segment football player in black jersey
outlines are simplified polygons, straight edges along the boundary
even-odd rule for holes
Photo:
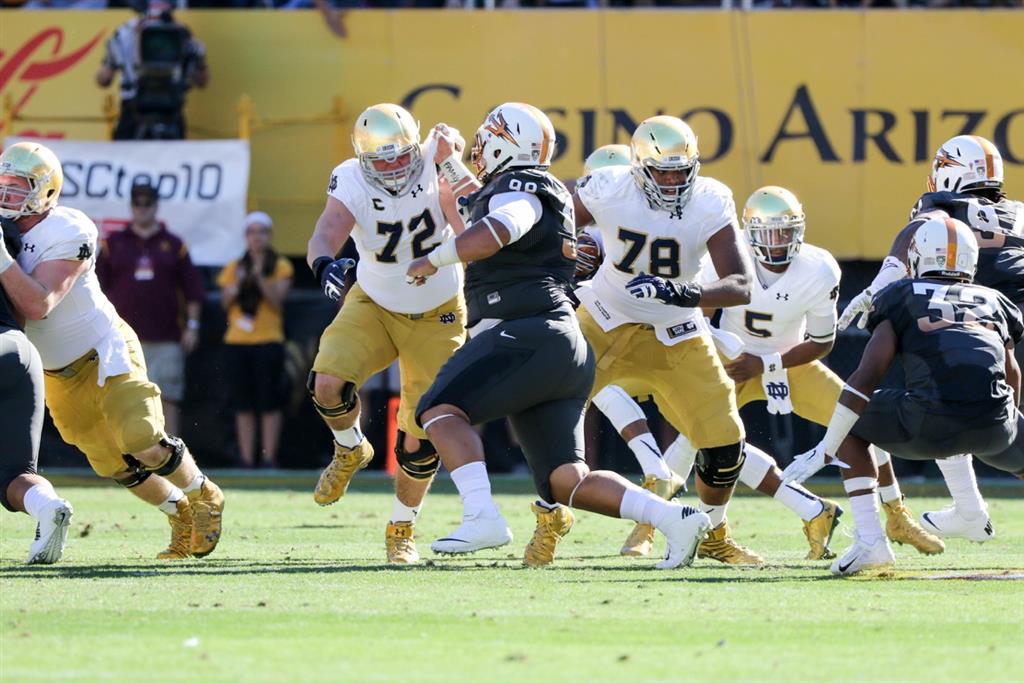
[[[939,212],[957,219],[968,225],[978,239],[980,250],[975,282],[999,291],[1021,308],[1024,303],[1024,203],[1009,199],[1004,192],[1003,160],[996,147],[988,140],[979,136],[956,136],[943,144],[937,152],[927,181],[928,191],[918,201],[911,212],[911,217]],[[966,454],[937,462],[955,503],[941,511],[924,512],[921,519],[924,528],[940,536],[966,538],[980,543],[994,538],[994,530],[975,478],[971,456]],[[838,322],[841,330],[870,304],[873,292],[877,293],[887,283],[904,276],[905,254],[914,230],[909,225],[897,236],[880,272],[870,287],[851,301]],[[1014,350],[1019,364],[1024,362],[1024,347],[1019,346]],[[863,315],[858,323],[863,327],[866,321]]]
[[[53,564],[62,556],[73,511],[71,504],[57,495],[49,481],[36,473],[43,418],[44,394],[42,364],[39,355],[22,330],[22,325],[1,284],[0,286],[0,431],[4,436],[0,451],[0,502],[7,510],[24,512],[37,521],[36,538],[30,546],[27,562],[31,564]],[[15,199],[9,189],[0,194],[0,275],[12,265],[21,248],[20,233],[9,216]],[[40,196],[42,188],[33,188],[29,192]]]
[[[978,243],[969,226],[949,217],[930,216],[913,220],[914,232],[908,251],[910,277],[891,284],[879,293],[866,317],[871,336],[857,370],[848,379],[821,443],[813,450],[796,458],[785,476],[799,480],[830,462],[843,468],[844,486],[849,496],[855,525],[854,545],[832,565],[832,573],[844,576],[891,565],[895,560],[878,520],[877,469],[866,447],[870,442],[900,457],[912,459],[942,459],[969,452],[990,465],[1018,476],[1024,475],[1024,418],[1016,408],[1020,390],[1020,369],[1011,350],[1024,338],[1024,319],[1016,305],[996,290],[972,283],[978,260]],[[897,356],[903,365],[906,389],[874,391]]]
[[[554,152],[555,133],[549,118],[535,106],[509,102],[493,109],[477,132],[471,158],[482,186],[464,201],[472,224],[465,232],[409,265],[408,277],[421,283],[445,264],[468,262],[465,287],[470,340],[445,364],[417,407],[417,418],[440,455],[462,498],[464,510],[462,526],[431,546],[438,553],[465,553],[509,543],[512,535],[491,497],[482,444],[472,425],[507,416],[529,463],[540,499],[533,506],[538,525],[524,555],[524,564],[540,567],[552,561],[556,544],[573,526],[572,507],[651,524],[667,536],[668,554],[657,566],[665,569],[689,564],[711,521],[704,513],[655,496],[610,471],[589,471],[583,459],[583,415],[594,380],[595,358],[581,331],[569,297],[576,261],[576,236],[573,203],[564,185],[547,171]],[[451,187],[464,189],[469,172],[455,154],[439,166]]]

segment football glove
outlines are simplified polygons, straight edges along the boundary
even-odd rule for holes
[[[643,273],[628,282],[626,286],[629,292],[638,299],[656,299],[668,305],[691,308],[699,305],[702,292],[700,285],[692,282],[678,283],[659,277]]]
[[[825,441],[823,440],[811,450],[794,457],[793,462],[784,469],[782,479],[784,483],[794,482],[801,483],[828,465],[834,465],[842,469],[849,468],[849,465],[834,456],[827,456],[831,458],[826,462]]]
[[[856,325],[861,329],[865,329],[867,322],[867,313],[871,308],[873,296],[873,291],[869,288],[863,291],[852,299],[845,308],[838,320],[837,325],[839,331],[845,330],[853,321],[859,315],[861,315]]]
[[[318,280],[325,295],[333,301],[340,301],[346,286],[345,281],[345,276],[348,270],[355,266],[356,262],[350,258],[331,259],[330,257],[324,256],[316,259],[313,264],[313,271]]]

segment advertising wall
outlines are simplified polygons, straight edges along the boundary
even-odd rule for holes
[[[1024,67],[1024,14],[1010,11],[848,12],[522,11],[489,12],[359,11],[347,14],[348,39],[334,39],[315,12],[181,12],[178,17],[207,45],[211,87],[190,94],[188,120],[199,137],[237,136],[237,104],[248,94],[259,117],[288,119],[275,127],[255,129],[251,141],[250,207],[270,211],[279,227],[276,244],[288,253],[301,253],[323,202],[325,185],[341,149],[350,153],[346,132],[360,109],[382,100],[404,104],[426,128],[443,119],[470,137],[490,107],[507,100],[527,101],[547,110],[559,132],[559,150],[553,170],[564,178],[576,177],[587,154],[602,143],[626,142],[635,123],[658,112],[684,116],[698,133],[705,172],[732,186],[739,204],[760,184],[783,184],[798,193],[808,213],[808,240],[832,250],[839,258],[880,258],[921,191],[935,148],[949,136],[970,132],[991,138],[1003,152],[1010,195],[1024,196],[1024,90],[1011,82]],[[0,35],[0,97],[9,97],[29,120],[17,121],[12,133],[96,140],[104,135],[102,123],[55,119],[99,116],[104,94],[93,82],[107,34],[129,14],[108,12],[6,12]],[[341,141],[326,116],[339,96],[345,105]]]

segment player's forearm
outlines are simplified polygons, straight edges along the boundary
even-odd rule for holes
[[[805,341],[795,346],[782,355],[782,359],[783,367],[788,368],[804,365],[820,359],[827,355],[833,347],[833,341],[824,342]]]
[[[456,238],[457,252],[461,262],[466,263],[485,259],[497,253],[502,247],[510,242],[511,236],[507,228],[499,221],[490,218],[486,218],[473,226]]]
[[[749,304],[751,299],[750,277],[744,273],[736,273],[702,286],[702,293],[699,304],[704,309],[729,307]]]
[[[5,270],[0,276],[0,282],[11,301],[18,311],[27,318],[33,320],[40,320],[46,317],[59,302],[56,294],[48,289],[42,284],[27,274],[15,263]]]
[[[313,234],[308,243],[307,252],[307,264],[312,268],[314,263],[318,258],[325,257],[334,258],[343,245],[343,244],[336,245],[318,230]]]

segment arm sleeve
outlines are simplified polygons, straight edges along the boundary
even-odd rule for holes
[[[488,217],[492,217],[498,220],[509,229],[511,237],[509,244],[516,242],[529,232],[540,219],[543,214],[543,208],[540,201],[535,195],[525,192],[507,192],[493,196],[490,200],[488,206]]]
[[[186,301],[191,302],[202,302],[205,294],[202,279],[197,268],[192,262],[186,245],[182,242],[180,246],[179,256],[178,281],[180,290],[184,295]]]

